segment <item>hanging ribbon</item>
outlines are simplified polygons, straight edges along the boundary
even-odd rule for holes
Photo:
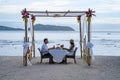
[[[31,15],[32,24],[34,24],[36,19],[34,15]]]
[[[81,23],[81,16],[78,16],[77,19],[78,23]]]
[[[29,14],[26,10],[25,8],[21,13],[22,13],[23,17],[22,15],[23,21],[28,22]]]

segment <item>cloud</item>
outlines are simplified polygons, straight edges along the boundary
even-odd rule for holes
[[[70,2],[67,0],[63,1],[65,0],[52,0],[54,1],[47,0],[49,1],[45,0],[46,1],[39,1],[29,2],[25,4],[26,3],[22,4],[18,4],[18,1],[17,4],[8,4],[11,2],[8,2],[5,4],[0,5],[0,10],[1,8],[0,13],[16,13],[21,12],[19,11],[25,8],[27,8],[29,10],[44,10],[45,12],[46,8],[48,10],[61,10],[65,8],[66,7],[62,7],[68,5],[69,5]]]
[[[120,1],[118,0],[99,0],[99,2],[95,4],[97,5],[93,7],[95,8],[93,9],[96,9],[98,13],[108,13],[120,11]]]
[[[53,2],[54,6],[63,6],[71,4],[70,3],[70,1],[66,0],[54,0]]]
[[[95,18],[91,21],[93,21],[93,23],[102,24],[120,24],[120,18]]]
[[[4,0],[7,1],[5,5],[5,3],[2,5],[0,5],[0,10],[1,8],[0,12],[3,13],[5,13],[9,11],[9,14],[10,13],[16,13],[21,10],[21,9],[26,8],[30,10],[44,10],[45,12],[46,8],[48,10],[87,10],[89,8],[93,8],[91,9],[95,10],[100,13],[108,13],[112,11],[118,11],[120,10],[119,6],[120,8],[119,2],[120,4],[120,1],[119,0],[113,1],[109,0],[111,1],[107,0],[91,0],[88,4],[88,1],[86,0],[82,1],[78,0],[73,1],[71,0],[51,0],[53,1],[49,0],[44,0],[38,1],[40,0],[33,1],[35,0],[31,0],[27,2],[25,1],[27,0],[23,1],[10,0]],[[4,1],[2,0],[1,0],[2,2]],[[12,10],[10,11],[8,10]]]
[[[13,14],[18,13],[22,10],[21,9],[25,8],[23,6],[19,5],[7,5],[9,6],[4,5],[2,6],[0,6],[0,13],[6,13]]]
[[[101,5],[100,7],[100,5],[94,8],[98,11],[97,12],[101,13],[105,13],[114,12],[120,11],[120,7],[119,9],[120,5],[112,4],[105,4]]]
[[[94,18],[93,22],[98,23],[120,23],[120,19],[119,19],[120,17],[118,13],[120,12],[120,0],[90,0],[92,1],[86,0],[28,0],[30,1],[26,0],[0,0],[0,19],[1,17],[0,21],[5,20],[3,21],[11,21],[9,20],[17,21],[21,21],[21,16],[20,11],[21,13],[22,9],[27,8],[27,10],[35,10],[46,11],[44,10],[52,11],[56,10],[56,11],[60,10],[60,11],[64,10],[63,11],[73,10],[73,11],[77,10],[81,11],[84,10],[88,10],[88,8],[90,8],[96,11],[96,13],[94,13],[98,16]],[[3,17],[2,16],[4,16],[4,20]],[[9,17],[10,16],[12,17]],[[117,17],[114,17],[115,16]]]

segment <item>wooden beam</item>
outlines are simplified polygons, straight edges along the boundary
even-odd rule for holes
[[[47,16],[49,16],[48,13],[47,9],[46,12]]]
[[[67,13],[71,12],[69,10],[62,16],[66,16],[67,14]]]
[[[66,13],[66,11],[48,11],[48,13]],[[89,11],[87,11],[69,11],[69,13],[85,13]],[[28,11],[26,12],[33,13],[46,13],[46,11]],[[92,13],[95,13],[95,11],[92,11]]]
[[[43,15],[33,15],[36,17],[54,17],[54,15],[47,15],[49,16]],[[77,17],[79,15],[67,15],[65,16],[58,16],[61,17]],[[82,13],[81,15],[83,15]]]
[[[66,13],[66,11],[49,11],[45,10],[47,11],[26,11],[30,14],[33,14],[37,17],[56,17],[53,15],[58,14],[62,15],[60,16],[55,16],[58,17],[77,17],[79,15],[84,15],[90,11],[69,11],[69,9]],[[95,11],[91,11],[91,13],[95,13]],[[47,15],[46,16],[46,14],[47,14]],[[63,14],[64,14],[64,15],[63,16]],[[68,15],[67,16],[67,14],[68,14]]]

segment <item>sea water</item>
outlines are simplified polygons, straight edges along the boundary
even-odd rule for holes
[[[120,56],[120,32],[118,31],[92,31],[91,34],[91,42],[92,42],[94,46],[93,47],[93,54],[95,55],[112,56]],[[75,46],[78,47],[77,54],[78,55],[80,55],[80,39],[79,35],[80,36],[78,31],[35,31],[35,42],[36,52],[36,56],[40,56],[40,55],[37,49],[39,46],[40,48],[43,43],[43,39],[46,38],[48,38],[49,42],[48,47],[51,47],[55,45],[56,46],[58,44],[63,44],[65,48],[66,47],[69,48],[69,41],[70,39],[74,39],[75,43]],[[22,56],[23,54],[23,44],[25,32],[23,31],[0,31],[0,56]],[[30,40],[29,44],[31,45],[31,37],[32,33],[31,35],[30,31],[28,35]]]

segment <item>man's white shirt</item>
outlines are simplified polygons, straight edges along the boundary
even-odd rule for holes
[[[49,53],[48,47],[47,44],[44,43],[41,48],[41,51],[44,56],[46,54]]]

